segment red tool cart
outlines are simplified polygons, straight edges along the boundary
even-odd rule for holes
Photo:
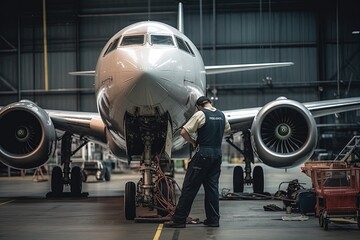
[[[328,224],[331,222],[350,220],[348,222],[356,222],[360,230],[360,168],[328,168],[316,167],[312,169],[311,178],[316,194],[316,200],[315,213],[319,220],[319,225],[328,231]]]

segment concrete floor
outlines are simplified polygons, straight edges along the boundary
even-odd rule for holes
[[[232,239],[302,239],[358,239],[360,232],[356,224],[348,224],[330,223],[328,231],[324,231],[318,224],[318,219],[311,214],[306,221],[283,221],[282,216],[293,217],[299,215],[295,213],[288,214],[284,211],[264,211],[264,205],[274,204],[283,208],[282,200],[220,200],[221,219],[219,228],[210,228],[195,224],[189,225],[184,229],[176,229],[162,228],[162,223],[137,223],[124,219],[123,200],[124,185],[128,181],[137,181],[139,176],[133,172],[125,172],[117,175],[113,174],[111,182],[99,182],[91,180],[83,185],[83,190],[90,193],[88,198],[78,198],[48,199],[44,197],[50,188],[50,181],[36,182],[31,176],[21,177],[0,177],[0,239],[73,239],[77,240],[114,239],[173,239],[219,239],[223,240]],[[301,172],[299,167],[287,170],[275,169],[263,166],[265,175],[265,191],[274,194],[279,188],[279,183],[297,179],[306,184],[305,188],[311,188],[311,179]],[[233,166],[223,165],[220,183],[220,191],[224,189],[232,189],[232,176]],[[203,190],[201,189],[193,205],[191,217],[204,220],[203,201]],[[177,172],[176,180],[181,187],[184,176],[184,172]],[[148,209],[138,209],[137,214],[149,214]],[[252,187],[245,187],[245,191],[250,192]],[[288,185],[284,184],[284,189]]]

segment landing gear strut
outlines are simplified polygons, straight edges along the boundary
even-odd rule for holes
[[[143,141],[145,146],[143,156],[141,163],[140,171],[142,176],[136,185],[134,182],[126,182],[125,187],[124,202],[125,218],[128,220],[134,220],[138,222],[151,222],[166,221],[170,219],[170,216],[175,208],[175,194],[174,187],[175,183],[172,177],[166,175],[161,167],[160,161],[168,161],[164,159],[160,159],[160,155],[154,155],[152,158],[151,147],[152,139],[148,136],[144,136]],[[136,207],[139,206],[146,207],[150,210],[157,209],[157,216],[142,216],[137,217],[136,212]]]
[[[226,140],[229,144],[237,150],[244,156],[245,166],[245,178],[244,173],[242,166],[235,166],[233,173],[233,189],[235,193],[242,192],[244,191],[244,184],[250,185],[251,183],[253,186],[253,193],[264,193],[264,179],[263,168],[260,166],[255,166],[253,171],[253,175],[251,178],[251,163],[254,163],[254,156],[251,145],[251,138],[250,140],[251,135],[250,130],[247,130],[242,133],[244,140],[244,150],[242,150],[237,146],[233,142],[232,137],[227,137]]]
[[[82,193],[82,177],[81,170],[79,166],[70,167],[71,161],[71,156],[74,154],[88,142],[84,141],[75,151],[71,151],[72,136],[69,132],[65,132],[61,140],[61,165],[63,165],[63,169],[59,166],[55,166],[52,171],[51,182],[51,192],[47,193],[47,197],[61,197],[65,196],[78,197],[84,197],[88,196],[88,193]],[[70,193],[63,193],[64,185],[70,185]]]

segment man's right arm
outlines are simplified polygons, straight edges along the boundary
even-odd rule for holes
[[[196,142],[195,140],[191,138],[190,134],[183,128],[182,127],[180,134],[186,141],[193,145],[194,148],[196,148]]]

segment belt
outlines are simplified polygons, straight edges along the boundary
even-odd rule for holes
[[[217,146],[205,145],[198,145],[198,147],[211,148],[221,148],[221,145]]]
[[[217,149],[221,149],[221,146],[212,146],[202,145],[198,145],[196,148],[196,152],[197,152],[202,148],[207,149],[205,148]]]

